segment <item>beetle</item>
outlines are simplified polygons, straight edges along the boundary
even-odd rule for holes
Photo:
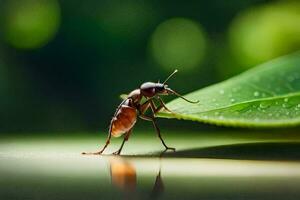
[[[157,133],[157,134],[166,150],[175,150],[175,148],[167,146],[163,139],[159,128],[156,123],[155,116],[163,107],[167,111],[173,113],[166,106],[160,96],[163,95],[175,95],[181,98],[190,103],[197,103],[200,101],[192,101],[187,99],[170,88],[168,86],[166,83],[178,70],[176,70],[172,73],[171,73],[163,83],[146,82],[142,84],[139,88],[132,91],[121,103],[117,108],[113,117],[110,123],[108,136],[106,142],[104,146],[100,151],[87,153],[86,151],[81,154],[91,154],[95,155],[102,154],[109,144],[112,136],[117,137],[124,135],[123,141],[119,149],[112,154],[118,155],[120,154],[125,143],[128,139],[136,122],[138,117],[142,119],[147,121],[151,121]],[[145,113],[150,108],[151,115],[149,117]],[[155,99],[161,104],[157,107],[155,104],[154,99]],[[141,99],[145,98],[144,103]]]

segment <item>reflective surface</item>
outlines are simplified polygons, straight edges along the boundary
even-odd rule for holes
[[[0,199],[176,199],[300,199],[300,142],[296,132],[266,133],[220,133],[192,133],[179,136],[172,133],[165,134],[166,142],[178,147],[177,153],[168,152],[161,154],[161,143],[150,133],[137,133],[126,145],[122,156],[81,156],[80,151],[91,150],[97,146],[98,142],[102,143],[104,139],[77,136],[73,137],[53,136],[34,137],[29,136],[3,137],[0,142]],[[118,147],[120,140],[114,140],[107,153],[111,152]]]

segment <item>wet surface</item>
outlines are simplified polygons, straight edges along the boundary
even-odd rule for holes
[[[79,137],[49,136],[45,137],[29,136],[9,137],[1,138],[0,147],[0,199],[176,199],[300,199],[300,137],[295,133],[268,133],[242,134],[238,133],[200,134],[187,134],[183,137],[176,134],[169,134],[166,141],[179,148],[174,152],[161,153],[162,148],[158,140],[151,134],[145,133],[135,137],[125,147],[123,156],[83,156],[79,152],[95,148],[99,138]],[[119,146],[115,141],[106,152],[111,152]]]

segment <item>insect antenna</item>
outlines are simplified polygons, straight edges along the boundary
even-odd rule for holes
[[[164,84],[176,73],[179,71],[176,69],[175,68],[174,72],[169,75],[163,83]]]
[[[170,93],[175,95],[190,103],[197,104],[195,103],[199,103],[199,100],[195,101],[192,101],[187,99],[173,90],[169,88],[166,89],[170,92]]]

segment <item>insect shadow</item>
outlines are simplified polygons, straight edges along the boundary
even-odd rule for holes
[[[249,143],[237,144],[225,145],[209,147],[199,148],[184,150],[173,152],[166,152],[164,156],[169,157],[182,158],[180,157],[189,158],[203,158],[226,159],[251,160],[274,160],[274,161],[278,160],[283,161],[283,160],[288,161],[300,161],[300,142],[259,142],[257,143]]]
[[[184,150],[179,150],[172,152],[164,152],[163,157],[168,158],[201,158],[224,159],[251,160],[255,160],[286,161],[300,161],[300,142],[256,142],[254,143],[246,143],[236,144],[222,145],[207,147],[196,148]],[[152,154],[138,155],[122,155],[122,157],[127,158],[134,157],[139,158],[160,157],[161,152],[156,152]]]

